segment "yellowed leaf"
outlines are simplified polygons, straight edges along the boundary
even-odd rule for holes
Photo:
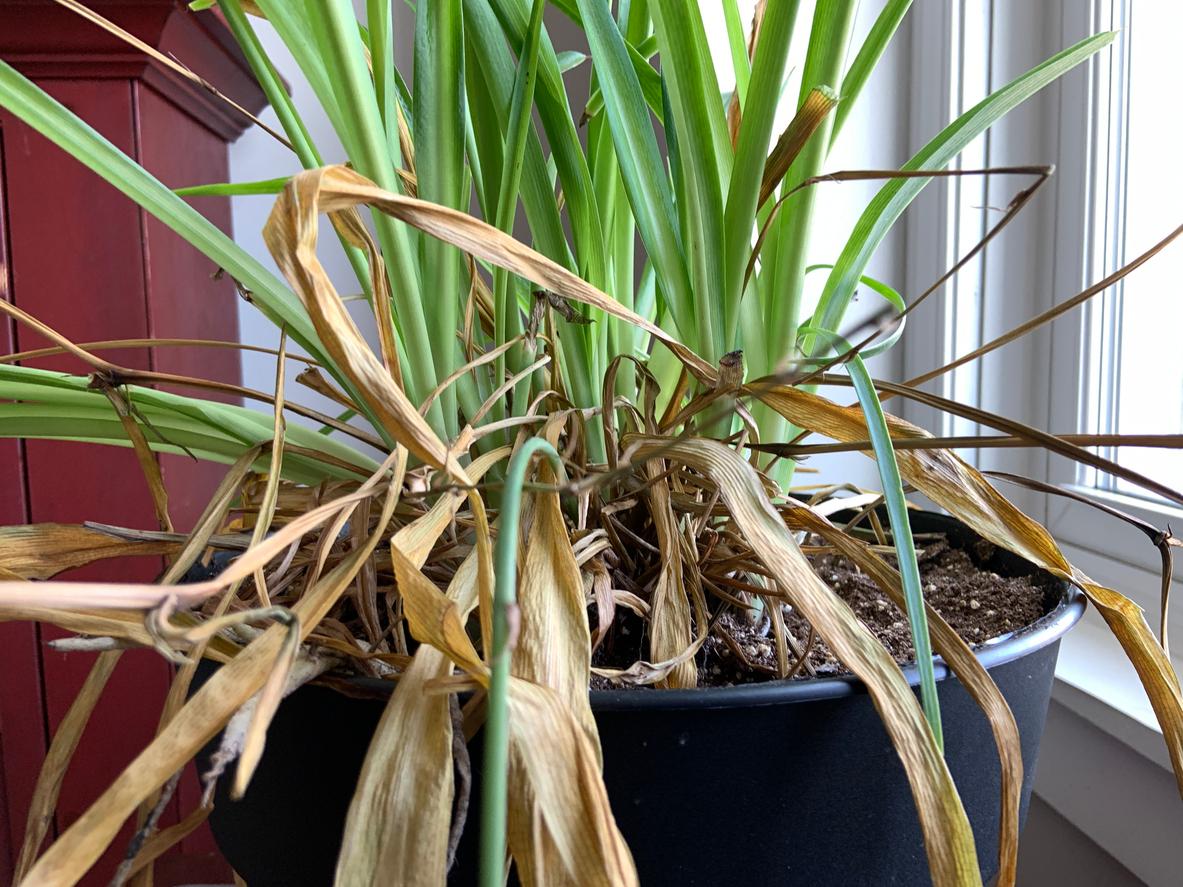
[[[1023,766],[1018,728],[1008,704],[993,680],[969,647],[933,607],[926,602],[925,609],[934,647],[981,708],[992,730],[999,756],[1001,771],[999,829],[999,870],[996,887],[1013,887],[1016,879]],[[786,522],[792,529],[816,533],[868,574],[903,613],[907,609],[899,573],[889,565],[866,543],[832,525],[814,510],[787,499]]]
[[[0,569],[12,575],[4,578],[49,579],[61,572],[107,558],[131,556],[158,556],[176,552],[181,547],[177,542],[137,541],[117,538],[106,533],[79,525],[52,523],[41,523],[0,528]]]
[[[306,308],[325,350],[353,383],[358,393],[388,432],[414,455],[437,468],[451,462],[456,468],[458,478],[464,476],[448,449],[409,400],[388,369],[381,364],[368,346],[330,280],[317,254],[318,217],[320,213],[337,213],[349,211],[359,202],[333,201],[329,192],[322,189],[326,171],[321,168],[296,175],[277,199],[264,230],[264,238],[275,260]]]
[[[221,669],[192,697],[146,749],[135,758],[108,789],[59,837],[29,872],[25,883],[39,887],[70,887],[93,865],[140,802],[183,766],[267,680],[277,656],[286,641],[286,626],[271,626]],[[325,615],[371,555],[385,531],[397,501],[397,490],[387,489],[383,511],[372,534],[363,545],[344,558],[305,594],[292,610],[301,620],[303,635]]]
[[[981,885],[972,831],[952,779],[915,697],[897,665],[852,610],[819,579],[768,498],[758,473],[735,451],[718,442],[702,439],[677,440],[639,437],[626,439],[626,445],[634,448],[638,460],[651,453],[682,462],[712,479],[743,537],[777,581],[778,586],[848,668],[864,682],[907,773],[919,815],[934,885]]]
[[[371,742],[348,815],[334,883],[339,887],[440,887],[446,880],[447,852],[454,797],[452,754],[453,728],[447,696],[425,693],[426,684],[452,674],[452,663],[442,650],[427,644],[421,645],[399,680]],[[477,604],[477,562],[475,554],[469,556],[455,573],[446,597],[464,618]],[[405,571],[413,562],[403,556],[396,559]]]
[[[598,772],[600,765],[598,734],[588,697],[591,646],[582,581],[560,506],[559,493],[551,491],[533,495],[533,517],[525,544],[518,594],[518,605],[522,628],[513,655],[512,674],[529,682],[550,688],[585,733]],[[523,885],[575,885],[594,874],[587,870],[568,867],[552,833],[551,822],[529,773],[529,758],[540,751],[522,748],[511,756],[507,837]],[[557,480],[548,464],[539,465],[539,482],[553,485]],[[547,429],[557,438],[558,423]]]
[[[652,481],[646,490],[658,542],[663,555],[661,567],[651,601],[652,611],[650,622],[650,657],[653,662],[673,661],[677,663],[657,685],[669,688],[692,688],[697,686],[698,676],[693,658],[682,655],[694,645],[689,598],[684,584],[679,536],[671,504],[668,480],[658,478],[665,469],[660,460],[651,460],[645,468]]]
[[[1183,795],[1183,695],[1173,666],[1151,631],[1140,608],[1122,594],[1098,584],[1069,563],[1046,529],[1009,502],[978,472],[949,450],[902,448],[896,451],[902,477],[983,537],[1081,588],[1099,611],[1137,671],[1160,724],[1180,790]],[[868,432],[861,413],[856,407],[842,407],[818,395],[797,388],[782,386],[772,389],[754,389],[750,392],[799,426],[843,442],[866,439]],[[910,438],[930,436],[927,432],[896,417],[887,416],[892,437]]]
[[[339,212],[363,204],[370,205],[478,258],[488,261],[563,297],[596,307],[649,333],[671,350],[702,381],[714,381],[714,368],[659,327],[625,307],[621,303],[505,233],[465,213],[422,200],[386,191],[346,166],[331,166],[304,172],[293,178],[277,203],[265,234],[273,254],[302,299],[322,302],[330,286],[315,255],[315,212]],[[422,458],[442,456],[419,425],[406,425],[419,444],[426,448],[423,455],[407,440],[399,439]],[[384,417],[402,409],[387,393],[382,407]],[[337,362],[350,366],[355,355],[329,350]],[[345,329],[345,318],[322,316],[335,329]],[[364,370],[367,381],[379,379],[373,368]],[[321,323],[317,323],[318,334],[324,339]],[[309,308],[316,324],[315,309]]]

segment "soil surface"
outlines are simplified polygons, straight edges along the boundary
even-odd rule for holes
[[[1053,578],[1043,572],[1009,576],[991,570],[996,551],[990,543],[979,540],[968,549],[956,548],[942,535],[917,540],[918,557],[925,598],[972,647],[1028,626],[1053,609],[1060,599],[1060,587]],[[770,680],[778,678],[774,637],[769,618],[753,619],[750,612],[731,607],[721,614],[697,659],[699,686],[721,686]],[[821,579],[844,599],[901,665],[915,660],[907,618],[856,565],[836,554],[810,556]],[[848,674],[819,636],[814,638],[806,661],[799,665],[796,652],[804,649],[810,638],[810,624],[786,604],[782,606],[785,627],[790,638],[790,665],[797,666],[796,678],[823,677]],[[618,667],[648,655],[645,627],[638,618],[617,623],[596,656],[594,664]],[[614,686],[598,677],[592,677],[595,689]],[[895,566],[895,556],[887,555],[886,559]]]

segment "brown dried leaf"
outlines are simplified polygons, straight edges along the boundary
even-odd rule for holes
[[[511,747],[510,798],[534,797],[550,843],[538,854],[533,846],[514,851],[526,884],[635,885],[636,876],[628,850],[616,827],[602,782],[598,750],[589,733],[585,719],[577,716],[555,691],[513,676],[509,688]],[[393,558],[411,632],[421,643],[433,645],[483,686],[488,682],[488,671],[463,629],[463,616],[471,607],[471,600],[455,601],[443,594],[396,550]],[[438,848],[447,834],[437,820],[432,844]],[[576,581],[575,589],[582,608],[582,586]],[[580,692],[586,699],[586,675]],[[537,870],[541,859],[544,871]]]
[[[329,294],[340,303],[315,255],[316,212],[338,212],[365,203],[465,252],[503,268],[565,298],[596,307],[649,333],[668,347],[700,380],[714,381],[715,368],[656,325],[622,306],[620,302],[503,232],[463,212],[383,190],[347,166],[332,166],[304,172],[294,177],[276,203],[264,234],[275,259],[307,306],[328,351],[340,365],[351,368],[350,377],[367,391],[382,374],[366,348],[372,367],[356,354],[360,337],[350,319],[321,309]],[[438,441],[421,420],[405,429],[433,464],[443,455]],[[382,395],[382,403],[372,404],[383,419],[403,409],[388,392]],[[400,438],[415,454],[420,455],[409,439]]]
[[[656,663],[671,661],[677,662],[659,682],[658,686],[669,688],[692,688],[697,686],[698,678],[694,659],[683,655],[694,643],[689,600],[683,580],[682,562],[678,531],[670,500],[668,479],[657,480],[666,469],[661,460],[650,460],[646,466],[647,475],[655,481],[646,490],[658,543],[662,553],[661,567],[653,594],[650,622],[650,659]]]
[[[322,169],[295,176],[275,203],[264,231],[264,238],[275,260],[306,308],[326,351],[347,376],[388,433],[405,445],[412,454],[436,467],[443,466],[449,459],[448,449],[414,407],[391,375],[390,369],[380,363],[368,346],[330,280],[317,255],[318,215],[322,212],[346,212],[352,205],[327,206],[321,197]]]
[[[446,695],[425,693],[428,683],[450,676],[453,665],[444,651],[423,643],[398,682],[372,740],[350,808],[335,877],[336,887],[385,887],[395,872],[402,887],[440,887],[446,880],[448,843],[454,796],[452,753],[453,726]],[[466,617],[477,604],[477,562],[475,554],[469,556],[455,573],[446,598]],[[414,562],[401,554],[394,557],[411,582],[418,582],[409,572],[421,576]]]
[[[93,865],[140,802],[159,788],[217,732],[240,706],[263,686],[286,639],[286,626],[272,626],[223,667],[187,702],[157,738],[129,764],[113,784],[63,833],[29,872],[26,883],[47,887],[70,887]],[[396,489],[386,489],[384,509],[372,536],[331,570],[296,604],[292,611],[300,618],[302,637],[323,618],[372,553],[386,529],[398,498]]]
[[[172,532],[174,528],[168,509],[168,497],[160,467],[139,423],[133,414],[134,410],[130,402],[117,388],[103,381],[99,373],[92,380],[92,387],[99,387],[114,409],[133,447],[139,465],[147,483],[160,529],[165,532]]]
[[[573,711],[591,735],[597,735],[587,695],[590,673],[590,637],[582,580],[561,509],[558,491],[540,491],[534,495],[533,518],[525,544],[518,593],[518,607],[523,628],[513,652],[512,671],[514,675],[553,689],[572,706]],[[557,482],[549,464],[539,464],[538,484],[553,485]]]
[[[1068,562],[1046,529],[1009,502],[978,472],[949,450],[901,449],[896,453],[902,477],[983,537],[1081,588],[1100,612],[1137,671],[1161,726],[1181,794],[1183,790],[1183,697],[1177,675],[1137,605],[1120,593],[1096,583]],[[818,395],[796,388],[784,386],[752,393],[797,425],[840,441],[862,440],[868,436],[866,424],[858,407],[842,407]],[[888,415],[891,435],[909,438],[928,436],[922,429]]]
[[[129,877],[137,876],[150,864],[201,826],[207,819],[212,809],[211,807],[197,807],[177,823],[154,834],[147,839],[135,857],[128,872]]]
[[[466,614],[464,607],[467,602],[453,601],[424,576],[417,567],[396,548],[392,548],[393,566],[400,593],[404,602],[404,610],[411,633],[421,643],[430,645],[444,652],[457,665],[473,676],[484,676],[488,671],[468,636],[464,626]]]
[[[838,101],[837,95],[828,87],[816,87],[811,90],[769,154],[764,171],[757,205],[762,206],[775,190],[788,171],[792,163]]]
[[[310,366],[300,372],[296,377],[296,382],[348,409],[359,411],[358,405],[325,378],[319,369],[314,366]]]
[[[779,586],[845,665],[865,683],[908,776],[920,818],[934,885],[981,885],[973,835],[952,779],[917,701],[896,663],[847,605],[820,581],[768,498],[758,474],[737,452],[715,441],[700,439],[671,441],[665,438],[631,438],[638,460],[653,452],[679,461],[707,475],[714,482],[745,540],[775,577]]]
[[[436,542],[451,523],[466,498],[465,491],[454,488],[444,492],[436,502],[425,514],[398,530],[391,539],[390,546],[395,548],[418,569],[422,567]],[[484,453],[473,461],[466,470],[473,483],[477,483],[494,464],[508,457],[511,451],[507,446]]]
[[[518,594],[519,613],[523,628],[513,653],[512,674],[531,683],[551,688],[571,719],[581,727],[594,758],[598,780],[600,763],[598,734],[587,694],[590,677],[590,638],[582,581],[556,490],[534,495],[533,519],[527,536]],[[550,829],[550,821],[530,776],[528,757],[539,752],[519,747],[511,757],[508,823],[508,842],[517,866],[518,875],[524,885],[577,885],[592,874],[567,868]],[[539,483],[552,485],[557,481],[548,463],[539,466]],[[557,438],[557,426],[549,428]]]
[[[565,884],[593,887],[632,887],[639,883],[631,855],[615,823],[602,778],[599,749],[569,707],[552,689],[512,678],[509,688],[511,751],[516,766],[511,769],[510,797],[516,796],[515,777],[519,771],[528,782],[561,868],[548,862],[546,870],[537,874],[546,879],[532,882],[543,887]],[[524,860],[515,855],[519,868]]]
[[[998,887],[1013,887],[1016,875],[1023,766],[1018,728],[1009,706],[991,677],[968,646],[933,607],[926,603],[925,609],[934,648],[943,658],[986,716],[994,736],[1001,767]],[[808,530],[822,537],[869,575],[903,613],[907,610],[899,574],[878,555],[870,545],[842,531],[812,509],[786,498],[785,522],[794,530]]]
[[[160,541],[134,541],[116,538],[106,533],[78,525],[54,523],[43,523],[0,528],[0,569],[13,575],[2,577],[8,579],[49,579],[61,572],[88,564],[101,559],[130,556],[156,556],[174,554],[180,547],[180,543]]]

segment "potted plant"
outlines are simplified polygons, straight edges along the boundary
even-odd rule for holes
[[[168,506],[154,452],[183,453],[231,466],[202,517],[188,534],[38,525],[4,530],[0,613],[59,624],[82,636],[71,646],[104,649],[76,707],[75,732],[120,647],[151,644],[178,665],[159,735],[104,794],[34,861],[45,831],[32,828],[22,884],[73,884],[138,810],[139,830],[122,877],[149,869],[153,856],[209,811],[154,836],[155,811],[177,772],[202,749],[220,840],[249,883],[441,884],[451,865],[489,885],[503,883],[508,859],[522,883],[780,883],[786,879],[940,884],[1014,883],[1017,840],[1060,636],[1091,600],[1129,654],[1153,702],[1178,773],[1183,771],[1183,700],[1163,648],[1132,602],[1074,569],[1044,531],[936,438],[883,412],[883,397],[912,397],[961,414],[970,408],[869,376],[863,360],[894,345],[914,305],[864,272],[877,245],[921,188],[996,119],[1110,42],[1104,33],[1062,51],[956,119],[897,172],[826,174],[825,156],[910,3],[889,1],[862,46],[849,48],[854,2],[822,0],[814,13],[795,116],[781,134],[773,131],[798,3],[761,2],[749,30],[725,1],[737,88],[722,95],[697,6],[676,0],[555,0],[551,5],[583,28],[590,56],[555,52],[543,24],[544,0],[425,0],[416,7],[414,58],[394,59],[390,3],[368,3],[364,25],[348,1],[218,0],[304,171],[269,182],[199,185],[185,193],[278,193],[265,233],[280,279],[49,96],[0,62],[0,102],[203,251],[278,328],[276,389],[257,410],[163,389],[204,382],[131,370],[37,325],[93,369],[89,378],[0,365],[0,434],[134,446],[165,528]],[[801,312],[812,209],[826,179],[884,178],[833,265],[813,316]],[[817,451],[807,432],[874,457],[883,495],[795,498],[792,459]],[[325,166],[248,18],[266,16],[297,60],[348,153],[349,165]],[[161,553],[169,564],[158,585],[52,581],[60,567],[114,554]],[[370,347],[316,254],[325,215],[349,258],[379,341]],[[976,410],[980,423],[1182,499],[1079,445]],[[303,382],[345,409],[334,418],[300,406],[283,382],[289,341],[305,352]],[[959,588],[993,593],[992,622],[951,624]],[[842,322],[858,285],[883,296],[886,310],[854,334]],[[38,789],[38,809],[50,810],[73,736],[60,734]],[[587,104],[570,104],[562,76],[580,63],[594,71]],[[815,392],[817,383],[849,385],[858,403],[843,407]],[[910,514],[908,484],[953,516]],[[319,430],[284,421],[290,411],[315,419]],[[529,235],[511,237],[520,201]],[[991,238],[1038,187],[1023,190]]]

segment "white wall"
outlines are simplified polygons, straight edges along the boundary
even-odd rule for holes
[[[829,161],[827,169],[898,167],[917,146],[907,144],[908,95],[907,83],[909,46],[908,29],[904,27],[866,88]],[[844,243],[848,232],[879,183],[825,184],[817,204],[812,262],[833,262]],[[266,22],[256,24],[260,37],[280,72],[290,82],[293,98],[326,162],[341,162],[345,157],[327,119],[291,57]],[[298,165],[290,151],[256,127],[231,147],[231,175],[234,182],[267,179],[298,171]],[[265,195],[233,198],[233,221],[236,239],[269,266],[273,266],[260,234],[273,200]],[[814,3],[802,2],[792,48],[782,125],[792,116]],[[872,462],[858,454],[819,458],[815,463],[827,476],[872,487],[879,486]],[[900,288],[903,284],[904,250],[903,228],[887,238],[868,273]],[[715,0],[704,0],[701,4],[725,89],[733,85],[721,7]],[[240,304],[240,338],[247,343],[275,347],[279,337],[275,329],[248,304]],[[322,238],[321,258],[342,293],[356,292],[357,286],[334,237]],[[243,358],[244,385],[270,391],[274,380],[274,360],[268,356],[246,353]],[[862,3],[856,20],[853,46],[857,48],[882,7],[882,0]],[[395,3],[403,29],[398,38],[400,58],[409,58],[411,21],[405,9]],[[288,391],[292,398],[335,413],[330,404],[294,384]],[[875,363],[873,371],[894,379],[900,362],[889,354]],[[812,274],[806,298],[814,299],[824,280],[824,273]],[[852,317],[879,307],[866,300],[856,303]],[[755,0],[740,0],[744,19],[749,19]],[[836,390],[831,395],[845,403],[851,397],[848,390]],[[274,125],[274,113],[267,109],[262,118]],[[289,383],[299,368],[293,365],[289,371]],[[354,313],[362,322],[364,311]]]

